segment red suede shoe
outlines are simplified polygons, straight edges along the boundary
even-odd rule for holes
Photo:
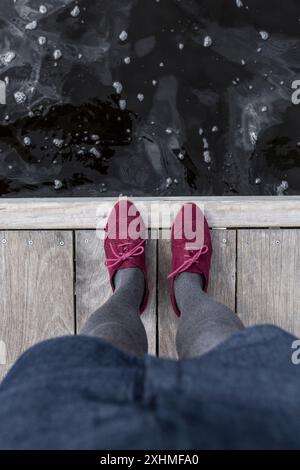
[[[208,285],[212,251],[212,246],[209,228],[207,221],[203,213],[197,205],[193,203],[189,203],[184,205],[177,215],[172,226],[171,235],[172,261],[172,271],[169,276],[171,293],[171,300],[175,313],[179,316],[181,315],[175,300],[174,283],[176,276],[184,272],[198,273],[203,275],[205,282],[204,290],[207,291]]]
[[[146,267],[145,246],[145,235],[146,231],[144,223],[140,214],[135,206],[132,202],[125,200],[120,200],[113,208],[108,218],[105,230],[106,232],[104,243],[104,248],[106,259],[105,264],[108,269],[111,284],[113,291],[115,290],[114,281],[114,275],[119,269],[138,268],[143,271],[145,279],[145,289],[143,299],[140,308],[140,314],[146,309],[149,294],[148,287]]]

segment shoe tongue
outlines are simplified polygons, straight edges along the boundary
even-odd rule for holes
[[[203,246],[203,244],[199,244],[196,240],[192,240],[194,241],[187,242],[185,246],[186,250],[192,252],[194,254],[200,250]]]

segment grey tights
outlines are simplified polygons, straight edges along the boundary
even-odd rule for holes
[[[183,273],[175,279],[175,294],[177,303],[181,313],[176,341],[179,359],[201,356],[238,331],[242,329],[243,325],[235,313],[225,306],[216,302],[202,290],[203,282],[201,275],[190,273]],[[148,348],[146,333],[140,318],[139,309],[144,293],[144,275],[140,269],[122,269],[116,273],[114,281],[116,289],[110,299],[94,313],[90,317],[82,329],[80,334],[95,336],[105,340],[122,350],[137,355],[147,354]]]
[[[177,333],[176,342],[177,350],[179,358],[188,358],[200,356],[212,349],[238,331],[244,328],[242,323],[234,312],[224,305],[217,302],[202,290],[204,283],[201,275],[192,273],[183,273],[175,279],[175,291],[176,301],[181,313],[179,325]]]
[[[87,321],[80,333],[84,335],[97,336],[111,343],[120,349],[133,354],[140,355],[147,353],[148,347],[146,332],[140,318],[139,309],[144,293],[144,275],[140,269],[131,269],[118,270],[114,278],[115,290],[113,294],[106,303],[97,310]]]

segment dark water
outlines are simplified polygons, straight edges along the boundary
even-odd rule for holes
[[[123,194],[130,195],[245,195],[300,194],[300,107],[291,103],[292,82],[300,78],[300,0],[194,0],[46,0],[0,0],[0,79],[7,81],[7,105],[0,105],[0,196],[103,196]]]

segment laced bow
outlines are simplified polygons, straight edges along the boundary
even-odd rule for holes
[[[105,265],[110,268],[114,268],[123,262],[136,256],[139,256],[144,253],[144,240],[141,240],[138,244],[134,245],[130,250],[129,247],[134,244],[131,242],[125,242],[118,245],[119,252],[116,251],[112,243],[110,243],[110,247],[114,257],[106,260]]]
[[[200,249],[196,251],[185,248],[188,252],[183,256],[188,259],[186,259],[178,268],[169,274],[168,278],[172,278],[176,276],[178,274],[187,271],[191,266],[199,261],[200,257],[204,255],[208,252],[208,248],[207,245],[203,245]]]

